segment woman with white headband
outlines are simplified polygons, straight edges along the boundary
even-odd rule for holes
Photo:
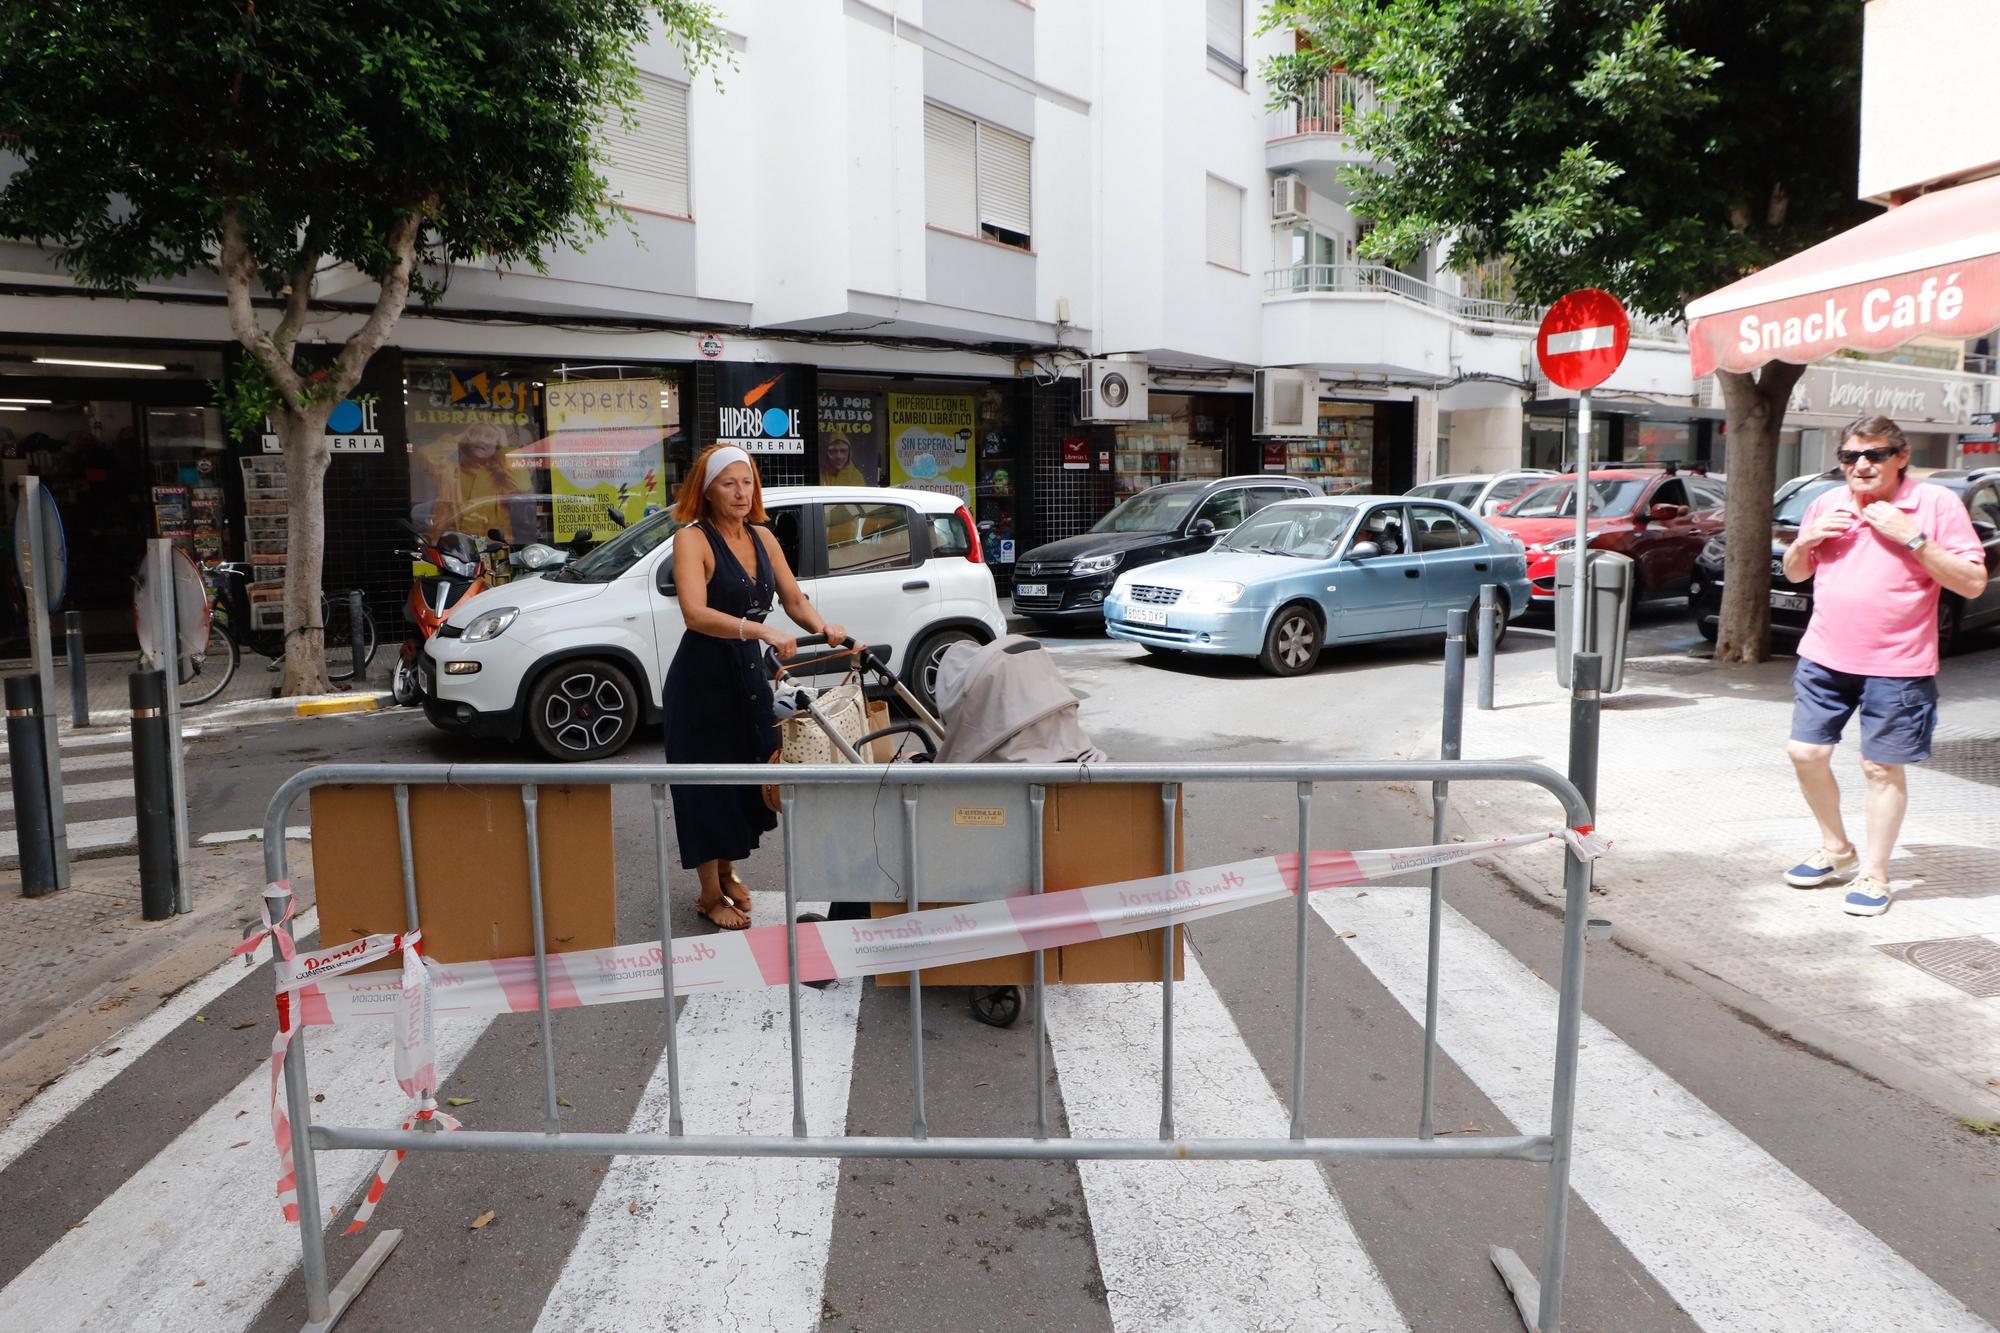
[[[842,626],[827,623],[803,594],[767,521],[756,465],[742,448],[718,444],[698,455],[677,493],[673,516],[684,524],[675,535],[674,576],[686,628],[663,687],[667,762],[672,763],[765,763],[779,747],[771,687],[760,666],[758,644],[768,644],[784,659],[796,653],[796,639],[764,621],[776,601],[793,622],[838,643],[846,638]],[[735,875],[734,863],[748,856],[777,821],[755,786],[674,786],[671,790],[682,864],[696,871],[701,887],[696,910],[721,929],[742,929],[751,925],[749,888]]]

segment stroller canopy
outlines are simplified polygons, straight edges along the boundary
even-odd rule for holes
[[[1050,654],[1035,640],[1011,634],[984,646],[961,643],[948,648],[939,660],[936,694],[947,730],[935,757],[937,762],[1087,763],[1103,761],[1108,757],[1092,744],[1077,722],[1078,701],[1061,677]]]

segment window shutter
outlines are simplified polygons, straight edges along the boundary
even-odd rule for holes
[[[983,123],[978,130],[979,198],[979,222],[1025,236],[1032,236],[1030,153],[1029,140]]]
[[[1210,50],[1230,61],[1239,68],[1243,65],[1243,0],[1207,0],[1207,45]]]
[[[1242,219],[1244,190],[1209,175],[1207,179],[1207,257],[1210,262],[1239,270],[1243,267],[1242,244]]]
[[[929,104],[925,105],[925,185],[926,221],[931,225],[967,234],[977,234],[975,166],[975,130],[974,121]]]
[[[688,154],[688,87],[648,73],[638,74],[639,95],[631,111],[635,123],[631,133],[615,121],[607,125],[605,173],[613,201],[630,208],[682,215],[690,214]]]

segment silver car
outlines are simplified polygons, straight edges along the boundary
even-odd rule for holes
[[[1458,474],[1446,476],[1412,488],[1407,494],[1412,499],[1442,499],[1462,506],[1482,517],[1497,513],[1508,503],[1556,473],[1545,469],[1518,469],[1494,474]]]

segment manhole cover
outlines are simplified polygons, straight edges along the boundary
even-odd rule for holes
[[[1982,936],[1966,937],[1879,945],[1875,947],[1968,994],[1980,998],[2000,998],[2000,945]]]

